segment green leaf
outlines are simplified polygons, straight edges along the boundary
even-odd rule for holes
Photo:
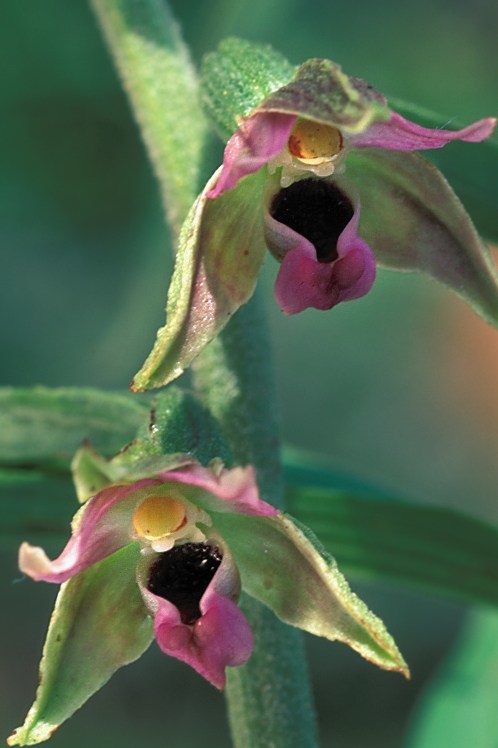
[[[423,696],[415,714],[414,724],[407,742],[407,748],[440,748],[445,745],[454,748],[496,748],[498,741],[498,711],[496,707],[496,690],[498,667],[498,613],[494,611],[482,611],[471,615],[456,648],[434,681]]]
[[[339,65],[329,60],[311,59],[302,64],[298,69],[292,81],[272,94],[257,107],[257,111],[270,111],[299,116],[337,128],[351,134],[364,132],[374,120],[389,120],[390,114],[385,98],[364,81],[346,75]]]
[[[390,269],[423,271],[452,289],[473,307],[476,312],[493,325],[498,325],[498,276],[488,251],[478,235],[466,211],[440,172],[428,161],[417,154],[371,148],[354,150],[349,154],[347,175],[359,191],[362,209],[360,234],[371,246],[380,263]]]
[[[391,498],[383,498],[314,487],[292,487],[288,493],[288,509],[316,533],[327,550],[334,554],[344,572],[362,577],[413,585],[426,590],[474,602],[498,604],[498,528],[453,510],[401,502]]]
[[[46,543],[53,541],[60,542],[67,533],[71,519],[77,506],[69,473],[59,475],[35,470],[10,469],[0,469],[0,504],[2,519],[0,526],[0,544],[15,553],[19,543],[27,537],[37,538]]]
[[[408,676],[408,669],[392,638],[386,630],[384,625],[350,589],[334,561],[323,549],[309,530],[299,526],[290,517],[280,514],[274,517],[252,517],[243,515],[213,514],[214,525],[225,537],[241,574],[242,586],[245,591],[268,606],[284,622],[321,637],[346,643],[367,659],[385,669],[398,671]]]
[[[228,140],[238,126],[241,118],[246,116],[268,96],[274,91],[289,82],[296,70],[284,57],[269,46],[255,44],[236,38],[228,38],[221,42],[217,50],[205,57],[202,65],[200,86],[202,103],[206,113],[223,140]]]
[[[289,445],[283,445],[283,466],[285,483],[290,489],[300,486],[307,488],[314,487],[328,488],[332,491],[340,490],[358,493],[362,495],[386,496],[386,490],[378,485],[374,485],[361,476],[344,471],[333,466],[329,458]]]
[[[147,418],[149,408],[146,401],[132,396],[102,392],[95,390],[70,388],[52,389],[37,387],[25,389],[0,388],[0,465],[48,465],[66,467],[75,452],[85,440],[91,441],[95,447],[105,454],[113,454],[135,435],[136,430]]]
[[[168,294],[166,326],[159,329],[153,350],[132,384],[132,390],[141,391],[162,386],[177,378],[210,341],[224,328],[233,313],[252,296],[266,252],[263,235],[261,201],[264,172],[260,171],[243,179],[233,190],[212,201],[205,196],[217,179],[216,172],[194,205],[182,229],[174,273]]]
[[[140,554],[138,544],[131,544],[103,561],[76,575],[61,587],[49,627],[40,668],[40,683],[35,701],[28,714],[24,725],[16,730],[8,741],[10,745],[33,745],[48,739],[62,722],[69,718],[89,697],[105,684],[116,670],[140,657],[152,641],[152,625],[141,597],[135,578],[135,570]]]
[[[491,137],[481,143],[469,144],[456,141],[448,147],[427,152],[427,157],[441,169],[469,212],[479,232],[490,241],[498,242],[498,223],[496,209],[498,198],[498,135],[496,131]],[[445,126],[451,123],[451,127],[457,129],[464,127],[465,123],[432,112],[406,102],[390,98],[389,102],[393,108],[404,116],[426,127],[435,128]]]

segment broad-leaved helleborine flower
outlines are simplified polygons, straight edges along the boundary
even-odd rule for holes
[[[497,121],[492,118],[483,119],[462,130],[450,131],[426,129],[408,121],[387,108],[387,101],[362,80],[349,79],[360,95],[374,97],[388,113],[388,120],[374,120],[357,131],[359,123],[341,123],[339,118],[332,124],[287,112],[287,101],[293,97],[296,83],[279,90],[253,114],[242,122],[227,144],[222,169],[214,187],[206,194],[211,200],[234,188],[240,180],[266,166],[268,175],[264,190],[263,210],[266,245],[281,264],[275,284],[275,298],[285,313],[293,314],[310,307],[326,311],[340,302],[359,298],[369,291],[375,279],[375,256],[370,246],[359,236],[360,198],[352,182],[347,181],[347,158],[352,149],[374,147],[387,150],[410,151],[440,148],[454,140],[479,143],[490,135]],[[301,68],[301,76],[322,75],[321,68],[330,72],[327,61],[311,60]]]
[[[206,111],[222,136],[228,138],[222,166],[209,181],[186,220],[180,240],[175,271],[168,298],[166,327],[161,329],[154,349],[132,385],[137,391],[172,381],[222,328],[234,311],[251,297],[268,247],[280,264],[275,286],[276,301],[287,315],[312,307],[324,310],[365,295],[374,283],[377,261],[392,269],[425,271],[463,295],[486,318],[498,320],[498,283],[495,268],[461,203],[433,164],[413,151],[441,148],[455,139],[474,144],[489,137],[497,120],[488,117],[460,130],[427,129],[405,119],[390,108],[385,97],[363,80],[346,75],[336,63],[319,59],[308,60],[296,70],[271,50],[231,39],[205,61],[202,90]]]
[[[126,479],[117,480],[115,468],[88,450],[83,459],[97,459],[100,472],[107,470],[114,480],[86,501],[74,518],[71,538],[57,559],[50,561],[43,549],[23,543],[20,549],[20,569],[33,579],[62,584],[47,638],[42,665],[42,679],[36,700],[24,724],[10,737],[10,745],[32,744],[44,740],[121,666],[138,658],[154,638],[162,651],[188,664],[219,689],[225,688],[225,667],[243,665],[252,653],[253,641],[250,625],[237,603],[242,589],[271,608],[283,621],[326,638],[344,641],[370,660],[384,668],[407,673],[406,665],[383,625],[350,590],[332,560],[322,553],[292,521],[260,498],[252,467],[226,469],[216,460],[207,468],[186,456],[148,458],[143,466],[126,467]]]

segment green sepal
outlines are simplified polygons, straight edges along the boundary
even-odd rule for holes
[[[111,479],[109,474],[108,461],[103,457],[89,444],[85,444],[76,453],[71,464],[71,468],[78,501],[81,503],[85,502],[103,488],[111,483]]]
[[[391,114],[390,110],[384,97],[364,81],[346,75],[339,65],[329,60],[311,59],[299,67],[292,81],[272,94],[256,108],[256,111],[272,111],[294,115],[335,127],[347,133],[354,134],[364,132],[375,120],[388,120]]]
[[[217,171],[195,203],[182,229],[174,273],[168,293],[166,326],[159,329],[154,348],[131,385],[133,390],[140,391],[162,386],[177,378],[210,341],[224,328],[233,313],[252,296],[266,252],[262,222],[261,197],[265,175],[264,169],[243,179],[233,190],[211,201],[205,194],[214,186],[218,176]]]
[[[368,660],[385,669],[398,671],[408,677],[408,668],[385,626],[350,589],[334,560],[323,549],[314,535],[287,515],[282,514],[272,517],[256,517],[212,514],[214,525],[225,537],[241,574],[243,589],[249,594],[264,603],[284,622],[326,639],[343,641]]]
[[[347,176],[359,192],[361,203],[360,235],[370,244],[379,262],[389,269],[423,271],[452,289],[473,307],[478,314],[493,325],[498,326],[498,275],[487,249],[477,233],[467,212],[443,176],[433,164],[418,154],[372,149],[354,149],[348,156]]]
[[[294,75],[296,68],[292,65],[279,53],[266,45],[254,44],[238,38],[228,38],[221,42],[216,51],[206,55],[202,64],[200,87],[202,104],[207,115],[223,140],[228,140],[240,123],[241,118],[245,117],[274,91],[288,83]]]
[[[106,559],[77,574],[61,587],[51,619],[40,666],[40,682],[35,701],[28,714],[24,725],[16,730],[8,740],[9,745],[33,745],[47,740],[62,722],[69,718],[92,695],[105,684],[117,669],[138,659],[150,644],[153,638],[152,623],[141,597],[135,577],[135,570],[140,554],[138,544],[131,544]]]

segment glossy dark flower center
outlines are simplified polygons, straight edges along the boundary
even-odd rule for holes
[[[311,178],[295,182],[287,188],[283,188],[274,198],[270,210],[272,217],[295,231],[310,241],[315,248],[318,261],[323,262],[330,262],[337,258],[337,242],[340,235],[353,216],[354,212],[353,205],[346,195],[336,186],[332,183],[321,179]]]
[[[154,594],[167,600],[176,606],[184,624],[193,624],[201,615],[199,604],[204,593],[220,565],[222,560],[222,555],[218,547],[203,543],[186,543],[174,547],[170,550],[160,555],[151,567],[147,588]]]

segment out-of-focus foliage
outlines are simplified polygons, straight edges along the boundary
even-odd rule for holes
[[[498,615],[496,610],[481,610],[470,616],[467,624],[445,666],[431,685],[415,712],[414,728],[407,744],[409,748],[438,748],[443,745],[450,745],[454,748],[466,748],[470,745],[491,748],[496,745],[498,732],[498,716],[496,708],[496,680],[498,668]]]

